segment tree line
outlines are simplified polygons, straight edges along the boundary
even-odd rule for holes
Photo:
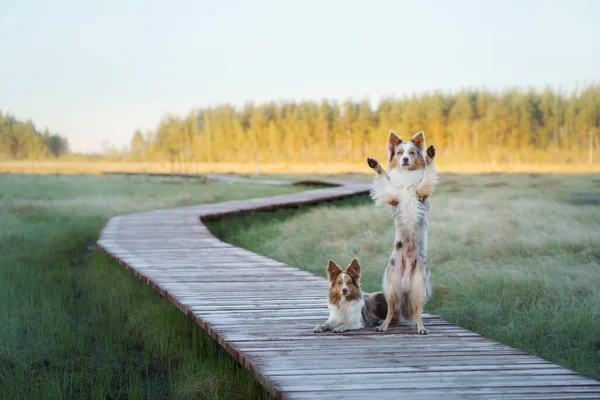
[[[144,132],[136,130],[126,151],[111,154],[109,158],[133,161],[158,161],[176,163],[213,162],[309,163],[314,162],[362,162],[368,156],[383,157],[388,130],[392,129],[405,139],[424,129],[428,144],[435,144],[439,153],[438,159],[450,163],[477,162],[510,163],[593,163],[600,155],[600,85],[593,84],[567,94],[548,88],[541,90],[512,89],[501,92],[482,90],[463,90],[453,94],[438,92],[402,98],[384,98],[375,108],[367,101],[273,102],[262,104],[247,103],[241,108],[225,105],[193,110],[184,117],[166,116],[155,130]],[[19,121],[14,116],[0,112],[0,159],[37,159],[56,158],[70,153],[67,139],[46,129],[39,132],[31,121]]]
[[[559,163],[592,162],[600,144],[600,85],[594,84],[567,94],[549,88],[542,90],[513,89],[501,92],[482,90],[464,90],[451,94],[438,92],[403,98],[384,98],[374,109],[368,101],[273,102],[259,105],[248,103],[241,108],[225,105],[194,110],[184,117],[166,116],[155,130],[143,133],[139,130],[134,133],[126,159],[140,161],[166,161],[174,163],[205,162],[269,162],[361,162],[369,155],[381,155],[384,151],[388,132],[391,128],[404,138],[424,129],[429,144],[435,144],[446,162],[538,162]]]
[[[69,148],[67,139],[57,134],[51,134],[47,128],[39,132],[31,121],[24,122],[16,119],[15,117],[9,114],[5,114],[0,111],[0,159],[33,160],[52,158],[57,158],[69,152]]]

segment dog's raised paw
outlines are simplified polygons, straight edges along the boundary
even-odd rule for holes
[[[379,163],[376,159],[369,157],[368,159],[367,157],[367,162],[370,168],[375,169],[379,164]]]
[[[316,326],[313,330],[314,333],[321,333],[325,331],[324,327],[320,325]]]
[[[432,160],[435,158],[436,152],[435,147],[432,145],[430,145],[427,149],[426,153],[430,160]]]

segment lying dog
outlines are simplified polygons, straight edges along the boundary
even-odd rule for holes
[[[318,333],[331,330],[336,333],[359,329],[379,324],[387,316],[387,307],[383,293],[363,294],[360,287],[360,264],[354,259],[344,272],[334,261],[329,261],[327,269],[330,287],[329,292],[329,318],[323,325],[319,325],[314,328],[314,332]]]
[[[418,334],[428,334],[422,322],[421,312],[431,292],[429,278],[429,269],[427,263],[427,247],[428,219],[430,207],[429,197],[433,192],[438,179],[434,164],[435,148],[431,145],[425,153],[425,139],[422,131],[416,134],[406,143],[391,130],[387,146],[388,154],[388,173],[383,169],[377,160],[369,158],[367,163],[377,174],[371,194],[377,205],[391,204],[394,217],[395,233],[395,243],[393,252],[384,274],[383,287],[388,308],[386,319],[376,330],[385,332],[393,318],[416,323]]]

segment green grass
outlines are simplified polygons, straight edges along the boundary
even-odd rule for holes
[[[0,399],[52,399],[225,398],[265,398],[266,393],[256,380],[188,318],[174,306],[94,247],[96,239],[107,218],[112,215],[152,209],[266,196],[304,190],[300,187],[231,184],[192,179],[149,178],[114,176],[56,176],[0,175]]]
[[[600,226],[600,175],[508,175],[506,174],[470,175],[443,174],[438,191],[432,197],[429,234],[429,256],[434,294],[426,310],[490,338],[530,352],[594,378],[600,378]],[[226,241],[324,276],[328,259],[347,265],[353,257],[359,257],[363,270],[363,289],[370,291],[381,290],[381,279],[393,246],[394,234],[391,216],[387,208],[376,208],[365,195],[327,205],[234,217],[210,223],[211,231]]]

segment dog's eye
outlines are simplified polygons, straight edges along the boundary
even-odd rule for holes
[[[414,150],[410,149],[412,150],[409,150],[409,154],[412,155],[414,154]]]
[[[404,150],[402,149],[400,149],[399,154],[403,154],[404,152]]]

